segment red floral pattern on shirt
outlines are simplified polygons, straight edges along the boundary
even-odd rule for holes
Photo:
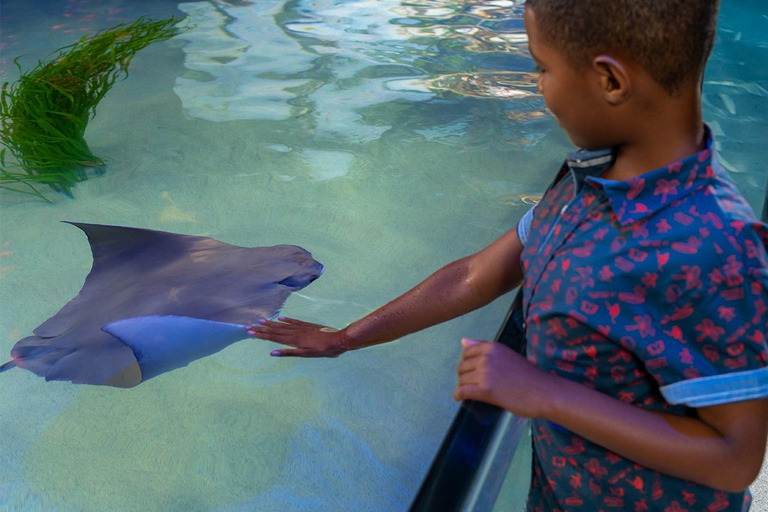
[[[626,182],[610,182],[589,176],[590,169],[562,169],[563,177],[536,206],[522,260],[525,276],[523,290],[528,359],[539,367],[645,409],[683,415],[691,413],[684,405],[669,405],[659,388],[684,380],[762,368],[768,365],[768,351],[764,332],[768,332],[768,228],[756,220],[747,204],[713,159],[712,150],[707,149],[693,156]],[[749,507],[748,493],[726,493],[653,471],[615,454],[548,421],[533,420],[533,474],[528,509],[535,512],[566,511],[743,511]]]

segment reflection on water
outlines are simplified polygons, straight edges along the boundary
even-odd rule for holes
[[[361,0],[342,2],[327,0],[304,0],[289,4],[278,0],[264,1],[251,5],[234,5],[218,0],[180,4],[180,8],[189,15],[192,28],[179,37],[189,43],[184,47],[185,65],[190,71],[178,79],[175,89],[189,115],[213,121],[226,121],[246,119],[281,119],[310,116],[320,131],[344,134],[347,139],[360,142],[377,138],[390,126],[364,122],[360,109],[394,101],[426,101],[447,92],[479,98],[532,99],[515,110],[531,120],[545,115],[526,54],[527,40],[522,23],[522,3],[503,0],[492,2],[467,1],[403,2],[396,0]]]
[[[499,72],[495,73],[465,73],[441,76],[428,82],[431,88],[439,90],[450,91],[466,96],[485,98],[514,99],[531,98],[538,96],[536,84],[536,77],[533,73],[510,72]],[[542,117],[545,113],[539,110],[538,112]],[[539,115],[531,115],[532,119]]]
[[[269,20],[282,10],[282,1],[270,0],[242,6],[237,6],[222,2],[196,2],[180,4],[179,8],[188,15],[188,21],[193,28],[184,32],[179,38],[189,42],[185,47],[185,66],[193,71],[177,79],[175,90],[181,99],[185,109],[192,116],[214,121],[262,118],[267,119],[283,119],[302,113],[300,108],[292,108],[288,101],[297,96],[297,92],[310,82],[305,78],[290,79],[290,72],[307,69],[313,58]]]

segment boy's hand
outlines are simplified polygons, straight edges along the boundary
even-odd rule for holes
[[[508,410],[516,415],[533,418],[544,417],[556,392],[557,378],[538,369],[521,355],[501,343],[465,339],[460,340],[464,349],[458,368],[458,385],[453,397],[458,401],[469,399],[490,403]]]
[[[286,317],[278,317],[279,321],[261,320],[256,324],[246,327],[250,336],[257,338],[276,342],[293,347],[295,349],[282,349],[269,352],[273,356],[316,357],[337,357],[346,351],[350,349],[350,341],[342,331],[318,324],[309,323]]]

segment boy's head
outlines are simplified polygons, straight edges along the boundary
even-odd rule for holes
[[[524,17],[531,54],[540,70],[538,86],[549,109],[577,146],[594,149],[626,146],[638,141],[662,137],[671,130],[694,131],[701,128],[700,84],[706,62],[713,45],[719,0],[527,0]]]
[[[539,31],[576,69],[588,66],[596,55],[604,54],[630,58],[673,96],[684,86],[692,82],[698,85],[714,42],[719,4],[718,0],[526,0],[526,6],[535,12]]]

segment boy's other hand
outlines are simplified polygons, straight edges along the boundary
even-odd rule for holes
[[[461,339],[463,350],[462,357],[457,369],[458,373],[458,384],[453,397],[458,401],[470,399],[493,404],[508,410],[516,415],[533,418],[545,417],[551,400],[556,392],[557,378],[538,369],[524,357],[501,343],[465,339]]]
[[[293,349],[281,349],[270,352],[271,356],[312,357],[337,357],[349,349],[349,341],[343,331],[318,324],[309,323],[286,317],[279,317],[278,321],[266,320],[260,320],[256,325],[246,326],[249,335],[256,338],[275,342],[294,347]]]

